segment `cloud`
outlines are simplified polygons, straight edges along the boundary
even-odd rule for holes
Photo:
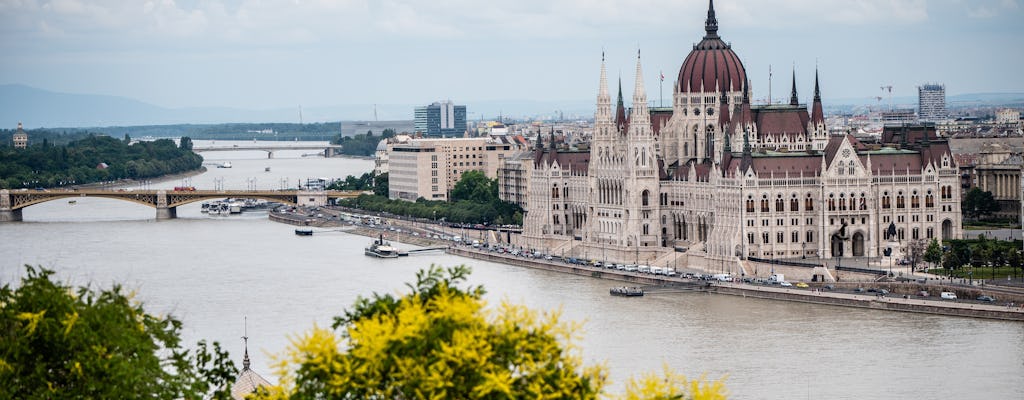
[[[1019,8],[1016,0],[1007,0],[985,1],[976,0],[967,2],[963,6],[967,8],[967,15],[972,18],[981,19],[985,19],[994,18],[1016,10]]]

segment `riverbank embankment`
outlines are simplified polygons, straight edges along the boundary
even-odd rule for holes
[[[1013,306],[977,303],[971,300],[955,301],[895,295],[899,293],[915,291],[917,286],[895,287],[902,284],[894,282],[878,283],[871,286],[884,285],[894,294],[889,296],[872,293],[861,294],[827,290],[824,285],[818,284],[807,288],[785,287],[749,283],[709,281],[625,271],[578,264],[570,264],[557,259],[530,258],[480,249],[467,245],[410,233],[410,228],[397,222],[393,225],[401,227],[401,231],[391,231],[392,226],[381,225],[374,227],[359,225],[349,227],[345,232],[374,238],[384,233],[386,239],[394,242],[427,247],[446,246],[449,254],[503,264],[628,283],[631,286],[659,287],[658,293],[672,293],[686,291],[697,291],[763,299],[879,310],[1014,321],[1024,321],[1024,309],[1018,302]],[[272,212],[269,217],[274,221],[296,225],[330,227],[338,226],[337,222],[324,223],[319,219],[306,220],[294,215],[276,215]],[[953,290],[942,286],[935,286],[933,291]]]

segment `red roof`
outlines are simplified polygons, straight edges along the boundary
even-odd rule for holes
[[[747,78],[743,64],[728,44],[717,38],[704,38],[690,53],[682,64],[678,77],[678,90],[682,92],[715,92],[728,85],[727,91],[740,91]]]

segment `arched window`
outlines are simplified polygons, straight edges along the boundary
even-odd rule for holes
[[[931,191],[930,190],[926,193],[925,200],[925,206],[926,208],[930,208],[934,207],[934,197]]]
[[[768,212],[770,211],[769,206],[769,202],[767,198],[767,194],[762,196],[761,205],[761,212]]]
[[[835,211],[836,209],[836,204],[834,196],[834,194],[829,194],[828,205],[828,211]]]
[[[777,212],[781,212],[785,211],[784,208],[784,201],[779,194],[776,200],[776,207],[775,207]]]
[[[920,198],[919,194],[915,191],[912,193],[911,200],[911,207],[914,208],[919,208],[920,206]]]
[[[814,205],[812,194],[808,193],[806,198],[804,207],[806,211],[813,211],[814,209],[813,203]]]
[[[906,204],[905,203],[905,198],[902,191],[901,191],[897,193],[896,204],[896,208],[900,209],[905,208]]]
[[[890,196],[888,192],[883,192],[882,199],[882,208],[885,209],[889,209],[891,206],[891,201]]]
[[[790,202],[790,211],[794,212],[799,211],[799,201],[796,196],[796,194],[793,194],[793,195]]]
[[[753,204],[755,203],[751,195],[746,201],[746,212],[754,212],[755,205]]]
[[[647,206],[649,205],[649,191],[647,190],[643,190],[641,194],[642,200],[642,206],[646,207]]]

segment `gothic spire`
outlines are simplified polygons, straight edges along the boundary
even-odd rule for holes
[[[552,125],[550,132],[550,141],[549,145],[551,152],[551,156],[553,157],[556,151],[555,135],[554,128]]]
[[[621,75],[618,81],[619,88],[618,89],[618,97],[616,109],[615,120],[615,125],[617,129],[621,134],[626,123],[626,117],[623,98],[622,95],[622,90]]]
[[[600,73],[599,102],[603,99],[609,98],[608,88],[607,83],[607,77],[605,59],[605,54],[602,50],[601,68]]]
[[[244,346],[243,367],[243,371],[250,369],[250,361],[247,349],[247,342],[248,338],[247,333],[247,317],[244,317],[244,331],[243,336]]]
[[[714,9],[713,4],[713,0],[709,0],[709,5],[706,22],[705,31],[706,29],[706,34],[705,38],[718,38],[717,29],[718,31],[718,22],[716,18]]]
[[[790,105],[796,106],[800,104],[798,99],[796,85],[795,80],[796,82],[795,72],[795,68],[794,66],[792,77],[792,84],[790,101]]]
[[[637,54],[635,85],[630,120],[630,125],[639,124],[638,128],[649,124],[650,119],[644,82],[639,48]]]
[[[815,83],[813,101],[811,111],[811,122],[815,124],[823,124],[824,122],[823,110],[821,100],[819,86],[818,71],[816,67],[815,74]]]

